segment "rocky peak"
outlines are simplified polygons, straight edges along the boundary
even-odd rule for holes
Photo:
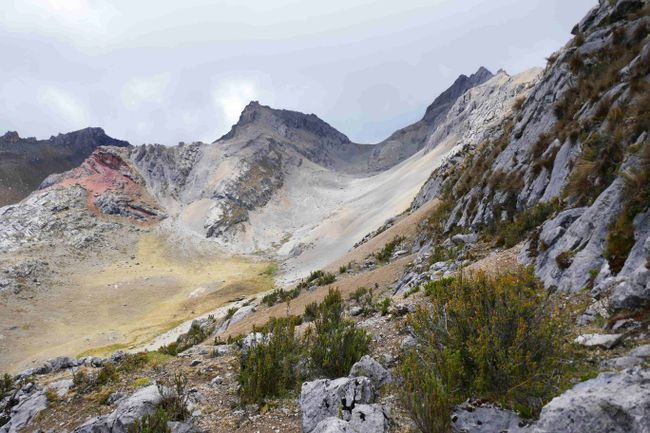
[[[15,131],[7,131],[1,138],[2,143],[3,142],[7,142],[12,144],[17,143],[20,139],[20,138],[19,134]]]
[[[469,77],[463,74],[458,77],[452,85],[447,90],[440,94],[426,110],[423,120],[428,122],[433,121],[451,104],[459,97],[468,90],[485,82],[492,78],[494,74],[484,67],[482,65],[475,73],[470,75]]]
[[[321,119],[314,114],[306,114],[299,112],[281,109],[275,109],[261,104],[257,101],[251,101],[244,109],[241,114],[238,122],[232,127],[231,131],[216,141],[225,140],[235,138],[245,131],[251,129],[264,130],[285,135],[291,130],[299,130],[310,134],[320,139],[326,139],[331,143],[343,144],[350,143],[348,137],[338,131],[326,122]]]

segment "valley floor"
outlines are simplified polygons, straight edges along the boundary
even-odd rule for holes
[[[139,234],[133,243],[127,242],[114,251],[109,260],[79,255],[74,266],[60,266],[61,271],[53,281],[44,282],[35,293],[28,289],[16,295],[3,296],[0,300],[0,370],[13,372],[30,367],[54,356],[104,355],[141,344],[189,319],[221,306],[234,299],[268,290],[272,287],[272,276],[265,273],[270,263],[243,258],[225,257],[200,251],[187,252],[178,249],[160,235],[146,232]],[[54,257],[48,261],[51,267],[61,263]]]

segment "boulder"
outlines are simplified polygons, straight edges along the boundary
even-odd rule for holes
[[[381,364],[368,355],[366,355],[353,365],[350,371],[350,376],[355,377],[365,377],[369,378],[376,389],[392,381],[392,377],[389,371],[384,368]]]
[[[602,364],[605,369],[611,369],[620,370],[634,367],[650,361],[650,344],[646,344],[638,347],[632,350],[626,355],[605,360]]]
[[[196,432],[196,430],[194,426],[190,423],[184,422],[168,422],[167,424],[171,431],[171,433],[192,433]]]
[[[334,380],[322,379],[303,383],[299,403],[302,413],[303,433],[310,433],[315,429],[319,422],[327,418],[341,415],[344,421],[350,420],[352,412],[357,405],[374,403],[375,395],[371,380],[365,377],[353,377],[351,378],[339,378]]]
[[[312,432],[315,433],[351,433],[349,423],[338,418],[334,417],[329,417],[319,422]]]
[[[349,423],[349,427],[348,431],[356,433],[384,433],[388,431],[389,425],[389,416],[385,409],[379,404],[361,404],[356,406],[352,411]]]
[[[577,337],[574,341],[574,343],[588,347],[600,347],[606,349],[610,349],[616,345],[622,338],[623,334],[584,334]]]
[[[73,384],[73,379],[63,379],[52,383],[46,388],[53,390],[60,398],[66,396]]]
[[[384,433],[388,431],[389,423],[389,418],[384,408],[378,404],[363,404],[355,407],[352,412],[349,422],[336,417],[330,417],[323,420],[318,423],[312,433]]]
[[[532,433],[582,433],[586,432],[631,433],[646,433],[650,432],[650,370],[637,367],[616,373],[602,373],[597,377],[579,384],[554,399],[543,408],[538,422],[534,428]]]
[[[115,411],[107,415],[94,417],[75,429],[72,433],[126,433],[129,425],[146,414],[150,414],[154,412],[161,399],[160,393],[156,385],[150,385],[140,389],[129,397],[121,401]]]
[[[258,332],[250,332],[242,341],[241,352],[243,355],[247,354],[249,350],[257,345],[258,343],[268,341],[268,340],[272,334],[266,334]]]
[[[452,428],[454,432],[475,433],[490,433],[497,432],[520,433],[529,432],[530,428],[524,420],[515,412],[501,408],[492,404],[467,401],[456,407],[452,414]]]

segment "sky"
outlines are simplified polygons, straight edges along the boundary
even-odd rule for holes
[[[0,19],[0,131],[17,130],[21,136],[42,138],[90,126],[103,127],[109,135],[137,144],[154,143],[172,145],[182,141],[215,141],[236,122],[242,109],[251,99],[273,107],[314,113],[358,143],[377,143],[394,131],[421,118],[426,107],[461,74],[469,75],[483,65],[494,72],[501,68],[512,74],[545,64],[545,58],[569,41],[571,28],[598,2],[594,0],[145,0],[1,0]]]

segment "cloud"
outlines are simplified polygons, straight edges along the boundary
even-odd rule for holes
[[[29,33],[38,33],[50,36],[55,35],[66,39],[73,44],[79,46],[92,45],[102,38],[106,39],[114,33],[109,31],[111,21],[118,16],[118,12],[110,3],[103,0],[8,0],[8,4],[3,4],[4,13],[0,15],[0,28]]]
[[[259,99],[259,94],[256,83],[251,80],[239,80],[228,80],[220,82],[213,93],[216,106],[221,110],[224,117],[225,122],[231,125],[235,124],[238,120],[239,116],[243,109],[250,101]]]
[[[37,91],[37,98],[44,111],[48,112],[51,118],[56,120],[56,122],[63,130],[78,129],[89,126],[89,117],[88,112],[82,103],[66,92],[58,88],[50,86],[44,86]]]
[[[162,74],[146,78],[136,78],[129,81],[122,90],[122,101],[127,108],[137,108],[145,103],[162,103],[166,92],[170,82],[170,78],[168,74]]]

